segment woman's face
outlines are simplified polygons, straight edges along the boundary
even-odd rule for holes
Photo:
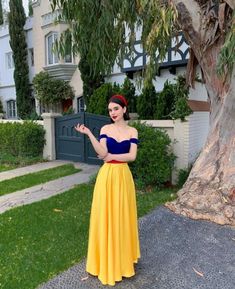
[[[108,106],[108,109],[110,117],[114,122],[116,122],[123,119],[123,116],[126,111],[126,107],[123,108],[122,106],[116,103],[112,102],[110,102]]]

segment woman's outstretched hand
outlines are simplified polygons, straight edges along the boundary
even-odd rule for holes
[[[75,130],[83,134],[89,135],[91,133],[90,129],[85,126],[84,124],[79,124],[79,122],[75,127],[74,126]]]

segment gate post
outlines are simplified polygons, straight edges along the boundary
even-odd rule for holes
[[[57,113],[43,113],[42,115],[44,128],[46,132],[45,135],[46,143],[44,147],[43,154],[43,158],[50,160],[55,160],[56,158],[55,139],[55,118],[61,116],[61,114]]]

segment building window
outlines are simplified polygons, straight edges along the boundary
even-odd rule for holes
[[[34,64],[34,50],[35,49],[31,48],[29,50],[29,63],[33,68]]]
[[[58,55],[54,50],[53,46],[57,38],[58,38],[58,34],[56,33],[50,33],[46,38],[46,45],[47,61],[47,65],[52,65],[58,63]]]
[[[66,54],[64,59],[65,63],[72,63],[72,54],[70,53],[71,54]]]
[[[85,107],[84,98],[83,97],[79,97],[78,99],[77,97],[77,111],[80,112],[84,112],[85,111]]]
[[[11,52],[7,53],[6,54],[6,65],[7,69],[13,69],[14,67],[13,53]]]
[[[14,100],[9,100],[11,101],[7,101],[7,117],[10,118],[15,118],[17,117],[16,106],[16,101]]]

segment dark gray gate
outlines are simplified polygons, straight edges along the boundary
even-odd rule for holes
[[[56,136],[55,134],[56,146],[56,158],[64,160],[70,160],[78,162],[84,162],[92,164],[101,164],[102,162],[98,159],[96,154],[90,142],[88,137],[84,135],[77,132],[74,127],[77,123],[84,124],[92,131],[94,135],[98,138],[101,127],[106,124],[111,122],[108,117],[82,112],[81,113],[59,117],[55,119],[55,128]]]

